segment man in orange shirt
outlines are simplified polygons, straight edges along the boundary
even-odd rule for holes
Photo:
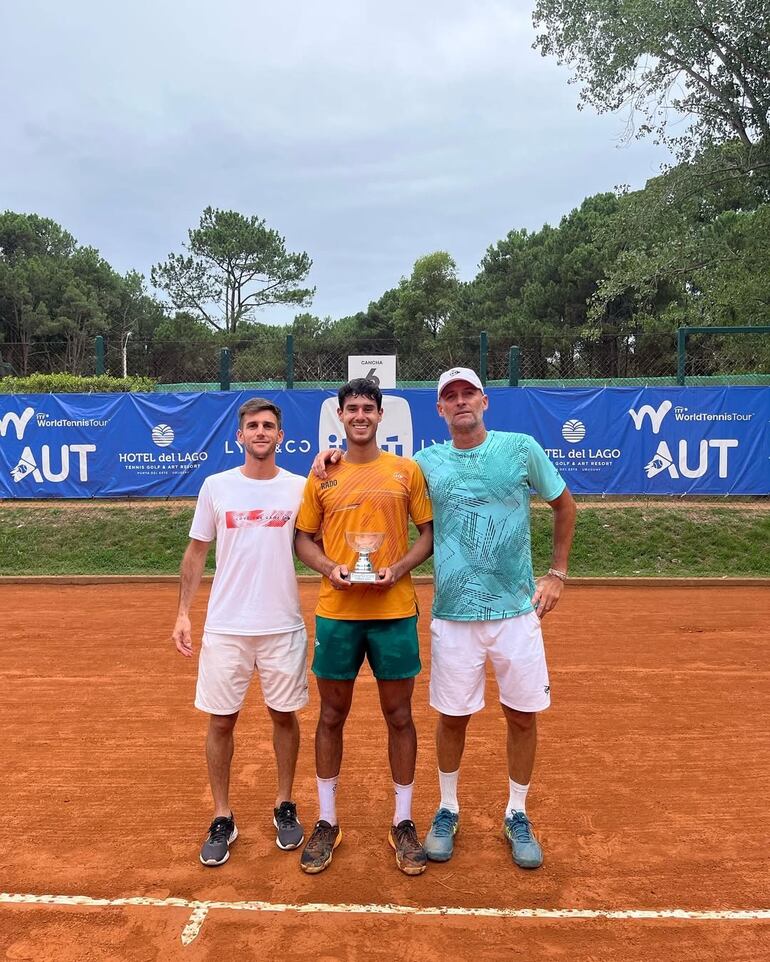
[[[410,709],[415,677],[420,671],[415,594],[409,572],[432,553],[432,510],[423,476],[414,461],[379,450],[375,433],[383,417],[381,391],[372,381],[357,378],[340,388],[338,413],[347,437],[347,451],[340,461],[329,468],[326,480],[309,475],[296,525],[295,548],[299,559],[324,576],[316,614],[316,638],[313,665],[321,702],[315,745],[320,816],[301,856],[301,870],[313,874],[327,868],[342,837],[336,813],[336,792],[342,756],[343,728],[350,709],[355,681],[364,659],[368,659],[377,682],[383,715],[388,729],[389,756],[395,792],[395,813],[389,836],[398,867],[408,875],[423,873],[428,862],[410,815],[416,755],[416,733]],[[384,539],[375,556],[377,581],[370,584],[351,582],[350,573],[357,556],[345,537],[349,532],[383,533]],[[420,535],[410,549],[408,544],[408,517],[412,517]]]

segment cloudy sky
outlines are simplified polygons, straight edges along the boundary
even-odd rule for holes
[[[667,155],[647,141],[623,145],[624,118],[577,111],[577,88],[567,84],[568,73],[530,48],[534,39],[528,0],[424,0],[420,2],[357,0],[263,2],[259,0],[136,0],[120,5],[98,0],[29,0],[0,7],[2,134],[0,153],[0,207],[51,216],[121,271],[148,269],[181,246],[207,204],[260,216],[284,235],[290,250],[306,250],[313,259],[314,313],[338,317],[362,309],[410,272],[416,258],[439,248],[451,252],[464,280],[473,277],[486,248],[512,229],[555,223],[586,196],[625,183],[637,187],[654,174]],[[285,315],[264,313],[261,320],[290,320]]]

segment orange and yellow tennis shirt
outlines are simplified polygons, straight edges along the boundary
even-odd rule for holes
[[[306,483],[296,525],[298,529],[311,534],[320,533],[324,552],[329,559],[352,570],[358,553],[347,544],[346,532],[383,532],[384,538],[381,547],[370,556],[374,570],[391,566],[408,552],[408,521],[410,517],[418,525],[432,520],[432,509],[423,475],[414,461],[381,451],[375,460],[362,464],[351,463],[344,459],[327,468],[327,479],[320,479],[311,473]],[[411,576],[408,572],[391,588],[383,590],[368,584],[355,584],[348,590],[336,592],[327,578],[323,578],[316,613],[321,617],[343,620],[374,620],[410,617],[416,613],[416,601]]]

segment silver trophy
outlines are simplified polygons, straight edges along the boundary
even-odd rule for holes
[[[369,556],[378,550],[384,539],[384,533],[370,532],[346,532],[346,539],[350,548],[358,552],[358,557],[353,569],[349,574],[350,583],[375,583],[378,578],[377,572],[373,569]]]

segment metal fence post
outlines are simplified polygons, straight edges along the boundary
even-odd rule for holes
[[[482,384],[486,386],[488,373],[488,336],[486,331],[481,331],[479,337],[479,351],[480,355],[479,364],[479,374]]]
[[[105,375],[105,356],[104,339],[102,335],[97,335],[95,339],[95,371],[96,375]]]
[[[231,358],[229,348],[222,348],[220,351],[220,391],[229,391],[231,386]]]
[[[751,325],[747,326],[701,326],[681,327],[677,329],[677,385],[685,385],[686,351],[686,339],[690,334],[721,335],[739,334],[744,335],[770,334],[770,325]]]
[[[286,339],[286,389],[293,389],[294,385],[294,359],[293,334],[287,334]]]
[[[520,369],[520,348],[517,346],[511,346],[509,350],[509,377],[508,381],[510,387],[519,387]]]
[[[687,335],[689,328],[680,326],[677,330],[677,385],[684,386],[685,382],[686,341]]]

